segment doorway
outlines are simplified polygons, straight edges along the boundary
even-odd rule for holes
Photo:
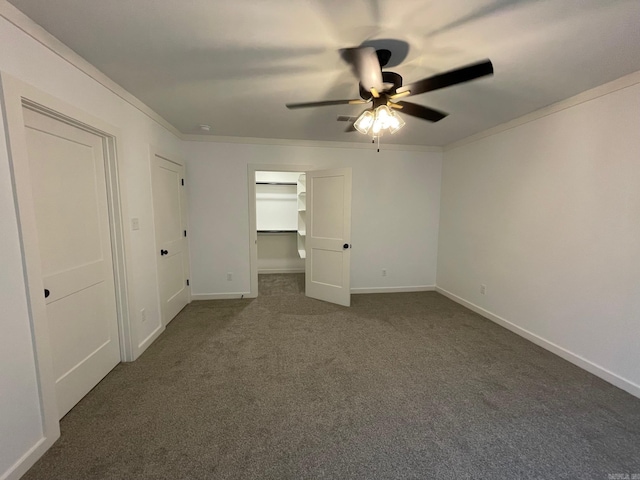
[[[110,125],[6,74],[0,73],[2,104],[8,143],[8,153],[14,187],[37,379],[43,436],[22,465],[30,464],[49,448],[60,435],[59,418],[118,362],[134,360],[130,326],[126,268],[127,258],[125,243],[128,239],[124,228],[116,143],[119,131]],[[87,339],[86,343],[72,342],[74,338]],[[90,331],[83,331],[83,321],[87,321]],[[59,325],[51,325],[51,320],[61,320]],[[67,349],[64,342],[70,342],[74,347]],[[70,201],[70,196],[78,196],[78,201]]]
[[[30,177],[46,312],[47,328],[49,332],[58,414],[60,419],[111,370],[120,362],[120,353],[111,242],[105,172],[105,154],[102,143],[102,137],[23,106],[23,112]]]
[[[298,212],[298,189],[297,185],[300,175],[311,168],[309,165],[248,165],[248,177],[250,232],[250,293],[247,297],[256,298],[259,292],[259,275],[299,275],[304,273],[304,258],[300,257],[299,249]]]
[[[158,286],[160,302],[161,320],[158,330],[165,327],[190,301],[189,272],[189,257],[187,237],[187,217],[185,185],[185,170],[184,165],[161,155],[153,150],[151,157],[151,171],[154,220],[154,227],[156,242],[156,254],[158,274]]]
[[[324,170],[313,170],[308,167],[279,165],[275,166],[248,165],[249,199],[251,290],[249,297],[257,297],[259,288],[259,272],[265,273],[264,266],[268,259],[269,247],[278,241],[273,239],[274,235],[290,236],[284,240],[280,240],[281,245],[286,245],[288,260],[301,266],[304,259],[304,292],[306,296],[346,306],[350,306],[351,203],[351,168]],[[278,207],[280,212],[286,211],[286,218],[277,219],[271,210]],[[261,199],[258,192],[265,189],[271,193],[271,198]],[[262,254],[259,259],[259,245],[263,245]],[[278,204],[288,204],[285,210]],[[261,216],[260,209],[267,213]]]
[[[261,171],[255,171],[256,219],[258,287],[258,295],[304,293],[305,249],[305,224],[306,218],[305,203],[304,172],[278,171]]]

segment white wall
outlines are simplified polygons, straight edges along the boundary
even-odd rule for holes
[[[34,355],[32,343],[18,231],[5,138],[3,133],[0,133],[0,263],[2,267],[0,278],[0,309],[1,313],[0,330],[0,477],[26,452],[42,438],[43,432],[41,421]],[[3,120],[0,116],[0,132],[4,131]]]
[[[131,311],[136,312],[145,307],[149,320],[142,325],[136,315],[132,317],[135,344],[142,342],[160,322],[153,233],[149,156],[149,144],[156,145],[163,151],[180,156],[182,145],[179,140],[161,126],[4,19],[0,17],[0,69],[33,86],[120,129],[122,134],[118,141],[121,146],[119,164],[128,182],[122,186],[129,208],[124,213],[125,218],[139,217],[141,230],[131,233],[130,241],[132,264],[130,265]],[[0,340],[0,459],[0,478],[9,473],[17,461],[42,437],[41,414],[36,383],[35,369],[16,215],[4,129],[0,128],[0,262],[2,269],[0,280],[0,301],[2,316]]]
[[[297,230],[298,226],[298,210],[297,185],[256,185],[256,222],[257,230]]]
[[[192,291],[193,295],[246,294],[250,289],[248,191],[247,164],[266,164],[311,165],[315,168],[353,167],[351,286],[355,289],[434,286],[435,281],[442,152],[384,150],[379,153],[372,149],[194,142],[186,144],[187,171],[190,218],[190,250],[192,262]],[[226,281],[226,272],[233,272],[233,282]],[[387,277],[381,276],[381,268],[387,268]]]
[[[305,260],[299,256],[298,249],[298,243],[297,232],[291,233],[258,233],[257,238],[257,270],[259,274],[264,273],[272,273],[305,272]]]
[[[635,394],[640,395],[640,215],[640,84],[630,86],[497,134],[445,152],[437,281],[438,287],[481,309],[499,322],[510,322],[512,328]],[[480,295],[480,284],[486,285],[486,295]]]

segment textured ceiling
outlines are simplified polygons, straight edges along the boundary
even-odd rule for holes
[[[407,116],[407,126],[396,135],[383,137],[384,142],[412,145],[445,145],[640,69],[640,1],[636,0],[247,0],[224,1],[206,0],[9,0],[15,6],[186,134],[202,134],[197,125],[211,124],[210,135],[289,139],[367,142],[367,138],[357,133],[344,133],[345,123],[336,121],[337,115],[358,115],[363,106],[336,106],[290,111],[284,103],[358,97],[358,86],[349,66],[341,60],[339,49],[386,38],[409,43],[407,58],[391,69],[403,75],[405,83],[489,57],[496,75],[414,97],[410,100],[447,112],[451,115],[435,125]]]

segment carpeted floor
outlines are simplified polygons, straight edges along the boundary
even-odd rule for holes
[[[137,362],[119,365],[61,421],[62,437],[27,474],[25,479],[385,479],[607,479],[617,475],[640,475],[640,400],[616,388],[433,292],[365,295],[353,295],[351,309],[305,298],[299,275],[261,277],[259,299],[195,302],[187,307]]]

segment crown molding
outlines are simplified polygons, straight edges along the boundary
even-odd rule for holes
[[[179,130],[144,103],[110,78],[15,7],[5,0],[0,0],[0,16],[59,57],[147,116],[183,141],[246,144],[279,145],[312,147],[366,149],[372,149],[371,143],[321,141],[224,136],[198,135],[183,134]],[[392,151],[407,151],[442,152],[442,147],[411,145],[383,144],[381,149]]]
[[[171,124],[149,107],[75,52],[15,7],[4,0],[0,0],[0,16],[71,65],[94,80],[120,98],[125,101],[176,136],[180,139],[184,136]]]
[[[0,16],[68,63],[141,112],[183,141],[246,144],[277,145],[335,148],[372,149],[371,143],[366,142],[346,142],[282,139],[184,134],[153,110],[48,32],[19,10],[5,0],[0,0]],[[382,150],[394,151],[446,152],[517,127],[544,117],[640,83],[640,71],[622,77],[569,98],[452,143],[443,147],[435,146],[383,144]]]
[[[364,142],[348,142],[287,139],[227,136],[205,135],[195,135],[192,134],[180,136],[184,141],[242,144],[271,145],[292,146],[313,147],[336,148],[365,149],[376,150],[377,146],[372,145],[370,141]],[[437,146],[407,145],[382,143],[380,147],[380,151],[405,151],[428,152],[442,152],[444,148]]]
[[[499,125],[447,145],[442,149],[446,152],[517,127],[525,124],[601,97],[623,89],[631,87],[640,83],[640,71],[638,71],[624,76],[566,99]]]

